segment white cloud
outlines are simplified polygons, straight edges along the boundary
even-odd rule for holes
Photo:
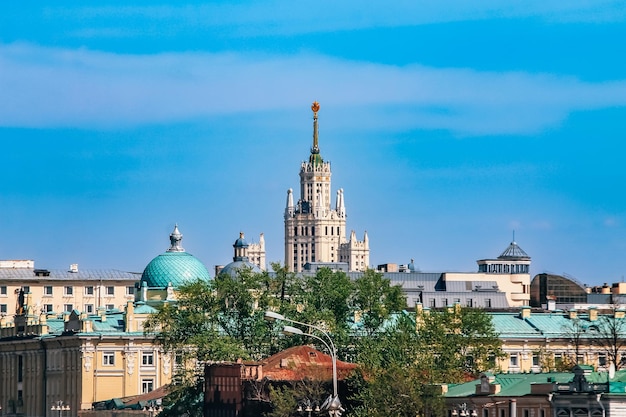
[[[314,98],[337,107],[357,109],[365,125],[382,127],[447,129],[464,135],[533,132],[556,125],[574,111],[626,105],[626,81],[586,83],[573,78],[542,74],[481,72],[468,69],[434,68],[419,65],[395,66],[343,60],[318,55],[304,54],[284,56],[195,53],[173,53],[150,55],[124,55],[85,50],[54,49],[22,44],[0,45],[0,126],[113,126],[180,121],[213,115],[297,108]]]

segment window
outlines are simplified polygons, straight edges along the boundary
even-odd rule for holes
[[[114,352],[103,352],[103,365],[106,365],[111,366],[115,364],[115,356]]]
[[[86,286],[84,290],[84,294],[87,296],[93,296],[94,294],[94,287],[92,286]]]
[[[0,286],[0,296],[6,296],[7,294],[7,286]]]
[[[473,301],[470,297],[470,299],[467,299],[466,302],[466,306],[471,308],[472,306],[473,308]]]
[[[532,366],[538,367],[539,365],[540,367],[540,359],[538,354],[536,353],[534,353],[532,357]]]
[[[489,417],[489,410],[487,409],[483,409],[483,417]]]
[[[7,313],[7,304],[0,304],[0,313],[5,314],[3,313]]]
[[[516,354],[511,354],[510,357],[510,366],[513,367],[517,367],[518,365],[518,355]]]
[[[53,304],[44,304],[43,306],[43,310],[45,313],[49,313],[53,312]]]
[[[44,286],[44,292],[43,290],[44,296],[52,296],[53,294],[53,287],[51,286]]]
[[[88,313],[93,313],[94,311],[94,305],[92,304],[86,304],[85,307],[85,312]]]
[[[106,289],[106,295],[111,296],[115,295],[114,294],[114,287],[112,286],[107,286]]]
[[[455,298],[454,301],[455,304],[460,304],[460,298]]]
[[[73,311],[73,304],[64,304],[64,310],[62,311],[66,312],[70,312]]]
[[[22,289],[25,295],[26,294],[30,293],[30,286],[23,286]]]
[[[135,287],[133,286],[127,286],[126,289],[126,295],[134,295],[135,293]]]
[[[143,379],[142,382],[142,393],[147,393],[153,390],[154,388],[154,381],[151,379]]]
[[[436,306],[436,302],[435,298],[430,298],[429,300],[429,304],[430,308],[435,308]]]
[[[530,417],[530,413],[529,409],[524,409],[523,412],[523,417]]]
[[[487,308],[491,308],[492,306],[491,299],[485,299],[485,307]]]
[[[606,366],[607,362],[606,355],[604,354],[599,354],[598,357],[598,365],[601,366]]]
[[[113,310],[115,309],[115,305],[113,304],[106,304],[105,307],[106,310]]]
[[[499,412],[500,417],[506,417],[506,410],[504,409],[500,409],[500,414]]]
[[[153,352],[143,352],[142,355],[142,365],[147,366],[153,365],[154,363],[154,356]]]
[[[64,289],[64,295],[68,296],[72,296],[73,294],[73,287],[71,286],[65,286]]]
[[[19,382],[23,382],[23,372],[24,364],[23,357],[22,355],[18,355],[18,370],[17,381]]]

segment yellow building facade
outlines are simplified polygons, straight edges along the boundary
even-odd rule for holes
[[[0,404],[3,408],[3,416],[39,416],[68,417],[77,415],[78,411],[91,409],[94,402],[140,394],[150,391],[171,381],[173,361],[154,344],[152,336],[144,334],[141,323],[154,309],[142,303],[128,302],[123,312],[101,312],[95,315],[80,314],[76,310],[64,315],[33,314],[33,308],[24,304],[24,314],[16,315],[11,323],[4,322],[0,330]],[[52,405],[62,404],[70,410],[51,410]]]
[[[535,372],[542,372],[571,369],[574,365],[589,365],[598,371],[608,371],[612,363],[617,370],[626,366],[626,319],[623,309],[607,309],[601,312],[595,306],[586,310],[554,311],[533,310],[529,307],[523,307],[517,312],[489,312],[493,324],[502,342],[502,346],[505,356],[498,361],[496,370],[512,373]]]
[[[135,284],[141,277],[140,273],[127,272],[116,270],[79,270],[78,265],[73,263],[67,270],[52,270],[35,268],[34,261],[1,261],[0,266],[0,316],[11,316],[17,312],[16,307],[19,303],[20,292],[32,295],[33,307],[38,314],[42,312],[48,314],[54,313],[59,314],[76,310],[89,314],[95,314],[98,309],[112,310],[117,309],[122,311],[128,301],[134,300],[136,291]]]

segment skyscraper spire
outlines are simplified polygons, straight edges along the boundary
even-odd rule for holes
[[[311,108],[314,114],[313,133],[313,145],[311,149],[311,153],[309,163],[316,165],[320,165],[323,161],[320,152],[318,140],[318,116],[317,114],[320,108],[319,102],[315,101],[311,104]]]

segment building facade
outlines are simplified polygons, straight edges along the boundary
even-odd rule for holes
[[[162,303],[176,302],[176,291],[179,286],[189,282],[211,279],[205,266],[182,247],[182,235],[176,225],[169,237],[171,247],[150,261],[141,274],[122,273],[118,283],[107,274],[98,275],[86,272],[70,271],[65,274],[35,269],[33,262],[11,261],[3,263],[1,285],[7,288],[2,294],[8,303],[15,304],[14,310],[0,316],[0,416],[75,417],[82,410],[90,410],[93,404],[112,399],[139,395],[150,392],[170,382],[175,368],[174,359],[169,355],[164,353],[154,341],[153,335],[144,333],[143,323]],[[93,301],[101,288],[106,296],[108,287],[112,288],[108,295],[115,296],[119,287],[121,298],[114,307],[108,308],[105,296],[99,304]],[[49,297],[51,304],[73,304],[62,308],[42,309]],[[76,302],[78,294],[82,297],[91,296],[80,302]],[[83,307],[94,302],[94,311]]]
[[[80,410],[89,410],[95,402],[145,393],[171,381],[173,363],[169,355],[164,354],[154,343],[152,336],[144,334],[142,322],[154,309],[146,305],[136,305],[129,301],[123,311],[109,312],[102,310],[98,314],[88,315],[77,311],[61,314],[36,314],[30,296],[26,296],[20,313],[0,324],[0,401],[3,416],[18,416],[57,417],[59,412],[50,407],[63,405],[63,417],[77,416]]]
[[[110,310],[123,309],[128,301],[135,298],[135,285],[141,274],[116,270],[79,270],[78,265],[73,263],[67,270],[51,270],[35,268],[34,261],[3,261],[0,265],[0,317],[16,314],[19,301],[20,294],[31,294],[34,303],[33,307],[37,313],[55,313],[59,314],[76,310],[89,314],[93,314],[100,309]]]
[[[331,162],[324,161],[320,153],[318,138],[318,119],[319,103],[314,102],[311,108],[314,116],[313,131],[313,144],[308,161],[302,162],[300,172],[300,198],[295,203],[292,189],[288,190],[284,215],[285,235],[285,265],[290,271],[301,272],[307,262],[343,262],[348,263],[350,271],[363,271],[369,266],[369,243],[366,231],[362,241],[357,240],[355,232],[351,232],[349,241],[346,237],[346,213],[343,189],[339,189],[336,194],[335,208],[331,208]]]

